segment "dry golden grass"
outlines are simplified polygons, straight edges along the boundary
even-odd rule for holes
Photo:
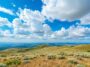
[[[4,63],[2,64],[0,65],[4,65],[3,64],[8,65],[5,67],[90,67],[90,45],[80,45],[76,46],[59,46],[61,47],[57,46],[42,46],[42,47],[40,46],[35,48],[29,49],[31,48],[19,49],[11,49],[5,50],[0,52],[0,63]]]

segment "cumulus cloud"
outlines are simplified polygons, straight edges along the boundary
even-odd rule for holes
[[[76,6],[71,6],[71,5],[69,5],[69,4],[74,4],[73,1],[70,0],[66,1],[66,0],[60,0],[60,2],[59,2],[59,0],[57,0],[58,2],[56,2],[56,0],[52,0],[51,2],[50,0],[43,0],[44,3],[46,4],[46,6],[43,6],[43,10],[42,10],[42,13],[36,10],[36,11],[32,11],[32,10],[28,9],[25,8],[25,9],[20,9],[20,12],[18,13],[18,18],[13,19],[13,21],[11,22],[7,18],[0,17],[0,27],[2,27],[2,26],[7,26],[12,28],[12,33],[11,30],[8,29],[7,30],[2,30],[0,29],[0,37],[14,37],[14,38],[21,38],[21,39],[25,39],[26,38],[26,39],[35,39],[36,40],[40,39],[42,40],[45,41],[45,40],[48,40],[49,43],[49,39],[51,41],[53,40],[54,42],[58,40],[59,41],[64,39],[64,40],[68,40],[69,39],[69,40],[72,40],[72,39],[84,39],[85,38],[85,39],[89,39],[90,38],[90,35],[89,35],[90,34],[90,28],[81,26],[80,25],[76,27],[76,26],[72,26],[70,28],[66,29],[63,27],[60,30],[57,30],[57,31],[52,31],[52,28],[48,24],[45,23],[45,19],[48,19],[46,17],[51,18],[52,19],[53,18],[53,19],[69,19],[69,20],[74,20],[74,19],[80,18],[81,16],[84,16],[86,13],[88,13],[89,10],[87,12],[82,12],[82,13],[80,12],[81,14],[79,14],[79,12],[80,11],[79,8],[82,10],[86,9],[86,8],[83,8],[83,7],[85,7],[84,0],[81,1],[83,3],[84,6],[83,7],[77,7],[82,5],[79,5],[80,4],[80,2],[76,0],[76,1],[74,1],[76,5],[77,4]],[[83,21],[84,19],[83,18],[81,20],[84,22],[81,22],[82,24],[85,24],[86,21],[87,21],[86,18],[89,20],[89,15],[87,15],[87,17],[85,16],[85,21]],[[64,4],[60,5],[60,4],[56,4],[61,2],[66,3],[66,5],[68,4],[69,6],[66,7]],[[69,9],[71,10],[71,12],[69,12],[71,14],[67,15],[68,14]],[[65,9],[68,9],[68,11],[66,12],[66,14],[63,13],[66,11]],[[46,13],[43,12],[44,11],[48,10]],[[64,14],[65,16],[62,16],[61,13]],[[68,4],[68,1],[70,1],[70,3]],[[72,11],[75,11],[75,15],[74,12],[72,12]],[[85,2],[89,0],[85,0]],[[76,3],[79,2],[79,4]],[[52,9],[52,6],[53,6],[53,9]],[[75,7],[75,9],[72,8]],[[78,8],[77,10],[76,7]],[[61,8],[63,9],[62,11]],[[47,12],[49,11],[50,13]],[[50,4],[49,6],[48,4]],[[67,8],[67,7],[69,7],[69,8]],[[76,16],[76,14],[78,15]],[[56,3],[54,4],[54,3]],[[54,7],[54,6],[56,6]],[[64,7],[65,6],[65,8]],[[62,7],[60,8],[60,7]],[[87,8],[89,8],[87,7]],[[47,8],[45,9],[45,8]],[[51,12],[51,11],[53,11]],[[62,12],[60,13],[60,12]],[[43,15],[43,14],[45,14]],[[50,1],[50,2],[49,2]],[[71,3],[72,2],[72,3]],[[52,3],[53,3],[53,4]],[[70,6],[70,7],[69,6]],[[48,7],[49,7],[49,8]],[[48,8],[48,9],[47,9]],[[60,8],[60,9],[59,8]],[[82,9],[81,8],[82,8]],[[50,9],[51,9],[51,10]],[[59,11],[58,11],[59,10]],[[60,10],[61,10],[61,11]],[[65,11],[64,11],[65,10]],[[46,14],[47,13],[47,14]],[[83,14],[82,14],[83,13]],[[79,15],[78,14],[79,14]],[[82,14],[82,15],[81,14]],[[88,23],[89,23],[89,22]]]
[[[72,26],[68,29],[66,29],[62,28],[62,29],[55,32],[50,36],[54,38],[58,39],[56,38],[63,39],[61,38],[65,39],[69,39],[67,38],[72,39],[81,39],[79,38],[83,39],[89,37],[90,39],[90,34],[89,36],[90,32],[90,28],[85,27],[81,26],[76,26],[78,27]]]
[[[88,13],[90,12],[90,0],[42,0],[43,4],[44,3],[42,11],[42,15],[43,14],[48,18],[57,19],[61,19],[74,20],[78,19],[82,17]]]
[[[28,19],[30,22],[30,18],[31,19],[35,21],[39,21],[38,22],[44,21],[44,16],[38,11],[37,10],[33,11],[29,9],[27,9],[25,8],[24,10],[20,9],[20,16],[19,14],[20,19],[26,22],[27,22]]]
[[[6,30],[2,32],[4,38],[5,37],[12,37],[13,35],[10,30]]]
[[[43,24],[43,27],[44,33],[49,34],[52,32],[51,27],[47,24]]]
[[[52,32],[52,33],[49,37],[48,39],[50,40],[51,39],[52,40],[53,39],[57,41],[58,40],[74,40],[75,39],[79,40],[82,39],[80,40],[89,39],[90,37],[89,33],[90,35],[90,28],[85,27],[81,26],[75,27],[76,26],[71,26],[71,27],[67,29],[63,28],[60,28],[62,29],[54,32]]]
[[[67,35],[68,37],[68,33],[66,29],[62,27],[61,29],[52,33],[50,37],[52,39],[61,39],[64,38],[62,39],[66,38]]]
[[[68,29],[69,37],[74,38],[78,38],[87,36],[86,32],[90,33],[90,29],[89,28],[85,28],[81,26],[75,27],[73,26]]]
[[[28,27],[29,25],[31,29],[29,29],[33,32],[42,32],[42,24],[44,21],[44,16],[38,11],[33,11],[29,9],[23,9],[25,10],[21,11],[20,16],[19,16],[21,20],[22,20],[27,23],[26,24]]]
[[[30,33],[30,26],[23,24],[21,20],[19,18],[15,18],[12,23],[13,27],[13,33],[16,37],[18,34],[21,38],[21,34],[23,38],[24,35],[29,35]]]
[[[43,24],[43,29],[44,33],[43,34],[43,38],[47,39],[50,38],[50,37],[53,32],[51,29],[51,27],[47,24]]]
[[[5,25],[9,27],[11,27],[12,24],[11,24],[7,18],[0,17],[0,26],[4,26]]]
[[[2,7],[0,7],[0,12],[2,12],[12,15],[14,15],[13,11],[9,9]]]
[[[10,23],[10,21],[6,18],[0,17],[0,37],[9,37],[10,36],[11,38],[12,35],[10,30],[8,29],[4,30],[1,28],[5,28],[6,25],[8,28],[12,28],[12,23]]]
[[[24,8],[26,9],[21,9],[19,14],[19,18],[15,18],[12,23],[13,29],[14,33],[13,31],[13,36],[17,38],[26,38],[33,39],[31,38],[36,39],[42,39],[42,40],[46,39],[47,41],[47,39],[51,40],[56,39],[54,40],[63,39],[75,39],[80,38],[78,39],[82,38],[81,39],[85,38],[90,37],[89,35],[90,33],[90,29],[86,27],[80,26],[74,27],[76,26],[72,26],[68,29],[65,29],[63,26],[60,30],[54,31],[53,32],[51,28],[48,24],[44,23],[45,17],[38,11],[33,11],[29,9]],[[9,33],[6,31],[4,35],[4,36],[8,36],[5,34]]]
[[[15,18],[13,21],[13,27],[15,36],[16,35],[20,35],[21,38],[21,34],[23,37],[25,35],[29,35],[26,37],[31,38],[29,37],[34,36],[35,38],[36,35],[39,36],[43,35],[44,31],[43,30],[44,16],[38,11],[33,11],[29,9],[24,8],[26,9],[21,9],[20,12],[19,14],[18,12],[19,18]]]
[[[81,24],[84,25],[88,25],[89,24],[90,26],[90,13],[86,15],[79,20],[81,20]]]

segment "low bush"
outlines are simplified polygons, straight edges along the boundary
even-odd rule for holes
[[[23,60],[24,65],[25,64],[30,63],[30,60]]]
[[[8,57],[6,55],[2,54],[1,53],[0,57]]]
[[[86,51],[89,52],[90,52],[90,50]]]
[[[23,60],[30,60],[32,58],[26,57],[24,57]]]
[[[25,63],[25,64],[30,62],[31,59],[32,61],[33,57],[31,57],[25,56],[23,59],[23,63]]]
[[[74,60],[69,60],[68,62],[72,64],[76,64],[74,65],[78,64],[78,62]]]
[[[79,56],[75,57],[78,59],[76,60],[81,60],[82,62],[83,58]]]
[[[56,56],[54,55],[50,55],[49,54],[48,59],[56,59]]]
[[[86,67],[86,65],[82,64],[77,64],[76,67]]]
[[[21,61],[18,59],[12,59],[5,62],[7,65],[17,65],[21,64]]]
[[[64,56],[59,56],[58,59],[66,59],[66,57]]]
[[[8,67],[6,64],[2,63],[0,63],[0,67]]]
[[[64,56],[68,55],[67,54],[63,52],[60,52],[59,55]]]

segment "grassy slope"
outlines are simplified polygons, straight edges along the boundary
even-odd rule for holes
[[[34,58],[34,60],[26,59],[31,61],[30,62],[30,63],[25,64],[21,63],[22,64],[18,66],[21,67],[29,67],[31,64],[31,67],[52,67],[50,66],[54,67],[52,66],[57,67],[70,67],[69,65],[71,65],[71,67],[75,67],[79,64],[76,64],[75,66],[74,62],[76,61],[80,64],[85,65],[87,66],[81,66],[84,67],[90,67],[90,45],[85,45],[71,46],[59,46],[61,47],[57,46],[53,46],[41,45],[43,46],[39,46],[32,48],[26,48],[22,49],[14,48],[5,50],[0,52],[0,55],[2,55],[1,58],[2,60],[2,57],[6,55],[7,56],[3,58],[6,59],[4,58],[9,58],[5,60],[7,61],[10,60],[11,57],[13,60],[13,57],[16,58],[18,57],[19,58],[21,62],[25,61],[27,60],[22,60],[27,57],[28,57],[32,59]],[[59,56],[63,56],[67,59],[60,59],[60,60],[56,58],[61,57]],[[70,60],[74,60],[70,62],[73,64],[68,63],[69,61]],[[49,55],[51,57],[51,61],[50,58],[48,60]],[[0,62],[4,62],[5,61],[1,61],[0,59]],[[54,58],[52,57],[53,55],[54,57]],[[81,59],[83,60],[78,60]],[[47,64],[46,66],[44,65]]]

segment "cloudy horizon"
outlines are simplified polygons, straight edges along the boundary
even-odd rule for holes
[[[22,0],[24,1],[20,0],[16,1],[17,0],[2,0],[4,1],[0,1],[0,42],[27,42],[25,43],[34,42],[67,42],[85,42],[90,43],[90,0],[57,0]]]

